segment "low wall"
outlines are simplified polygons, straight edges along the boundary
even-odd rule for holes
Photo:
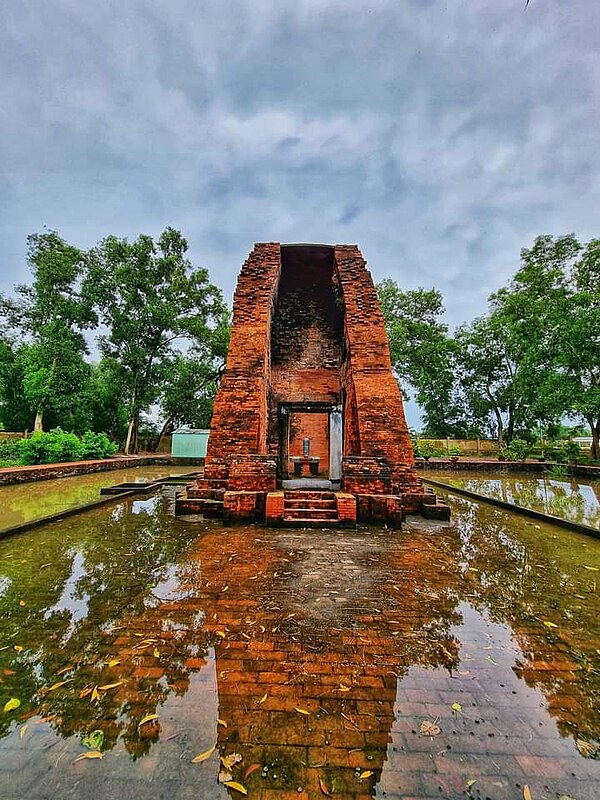
[[[451,448],[458,448],[464,455],[486,456],[498,454],[498,443],[496,440],[480,439],[457,439],[443,438],[437,439],[424,436],[415,436],[415,443],[419,446],[427,445],[439,451],[444,451],[449,454]]]
[[[37,481],[105,471],[122,469],[153,464],[166,464],[171,462],[170,457],[154,455],[150,456],[126,456],[109,458],[105,459],[26,466],[0,468],[0,486],[33,481]]]
[[[503,461],[487,459],[476,459],[465,457],[459,457],[455,461],[449,458],[432,458],[428,460],[416,458],[416,467],[419,472],[456,470],[457,471],[472,470],[505,474],[514,472],[521,473],[526,472],[534,474],[545,474],[554,467],[557,466],[556,462],[550,461],[541,462],[537,460],[513,461]],[[568,475],[600,480],[600,467],[575,464],[569,464],[564,466]]]

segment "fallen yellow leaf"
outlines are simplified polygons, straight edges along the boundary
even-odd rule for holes
[[[347,692],[351,690],[351,688],[347,686],[342,683],[340,683],[339,687],[339,691],[343,692]]]
[[[546,627],[551,628],[558,628],[558,625],[550,621],[544,621],[543,623]]]
[[[89,686],[80,691],[79,696],[79,698],[84,698],[89,695],[92,691],[93,687]]]
[[[19,606],[23,607],[26,606],[26,601],[22,600],[19,601]]]
[[[331,797],[331,793],[324,782],[320,777],[319,779],[319,786],[322,793],[326,796]]]
[[[310,712],[304,709],[299,707],[295,707],[294,710],[299,713],[303,715],[310,715]]]
[[[21,740],[24,736],[27,730],[28,726],[29,725],[25,724],[21,726],[19,730],[19,737]]]
[[[208,750],[198,755],[192,759],[192,763],[200,763],[208,759],[216,749],[216,744]]]
[[[111,659],[110,661],[109,659],[108,665],[109,667],[113,667],[121,663],[121,660],[119,659]]]
[[[266,700],[268,696],[268,694],[266,693],[258,700],[257,701],[257,705],[263,704]]]
[[[74,763],[81,760],[86,759],[100,759],[104,758],[104,754],[99,751],[88,751],[90,752],[83,753],[77,757],[74,761]]]
[[[100,695],[98,691],[98,688],[95,686],[92,691],[91,696],[91,701],[99,700],[100,699]]]
[[[121,685],[122,685],[122,681],[119,681],[114,683],[103,685],[98,687],[99,690],[106,691],[117,687]]]
[[[359,779],[362,780],[371,776],[375,773],[374,772],[370,770],[365,770],[367,771],[364,771],[360,774]]]
[[[217,630],[216,633],[219,637],[224,638],[226,637],[226,635],[225,631],[219,630]]]
[[[18,645],[14,645],[13,649],[18,653],[20,653],[24,650],[23,646]]]
[[[456,702],[454,703],[453,703],[451,707],[453,711],[458,712],[462,711],[462,706],[460,703]]]
[[[143,717],[139,723],[138,726],[139,727],[148,722],[158,719],[158,715],[155,713],[151,714],[149,714]]]
[[[155,658],[159,658],[160,656],[160,651],[156,648],[154,648],[153,653],[153,654]]]
[[[54,691],[67,683],[74,679],[68,679],[66,680],[57,682],[50,687],[48,688],[48,692]]]
[[[227,722],[221,719],[217,719],[217,723],[225,728],[227,728],[228,727]]]
[[[524,800],[532,800],[532,797],[531,792],[529,787],[526,783],[523,788],[523,796]]]
[[[5,704],[3,710],[7,713],[16,709],[20,707],[21,701],[17,698],[10,698]]]
[[[249,794],[248,793],[244,786],[237,782],[233,781],[227,781],[223,784],[231,789],[245,795]]]

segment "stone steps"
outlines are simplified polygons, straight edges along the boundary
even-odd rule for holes
[[[303,490],[300,489],[296,490],[287,490],[283,493],[286,500],[304,499],[309,500],[326,500],[335,501],[335,494],[333,491],[319,490]]]
[[[335,499],[317,499],[297,498],[299,499],[285,498],[285,508],[302,508],[306,507],[311,508],[336,509],[336,503]]]
[[[337,508],[326,508],[328,509],[304,507],[296,508],[286,508],[284,510],[284,519],[295,519],[299,518],[316,520],[325,519],[332,519],[337,520],[338,517]]]
[[[325,523],[338,523],[338,514],[336,497],[334,493],[329,491],[303,490],[286,490],[284,494],[283,524],[314,525]]]

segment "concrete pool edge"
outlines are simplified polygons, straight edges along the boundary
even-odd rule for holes
[[[106,471],[158,464],[175,464],[169,456],[147,455],[143,456],[123,456],[82,461],[52,463],[48,464],[10,467],[0,468],[0,487],[22,483],[47,480]]]
[[[584,524],[568,520],[501,500],[483,495],[461,487],[457,487],[421,476],[421,480],[425,483],[448,492],[493,505],[504,510],[520,514],[546,523],[560,526],[567,529],[600,539],[600,530]]]

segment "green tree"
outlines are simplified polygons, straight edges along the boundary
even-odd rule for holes
[[[12,336],[0,335],[0,428],[10,431],[23,431],[30,428],[35,412],[30,406],[23,390],[24,376],[24,356],[27,345],[17,344]]]
[[[529,379],[522,392],[539,418],[559,418],[566,413],[586,421],[592,436],[592,456],[600,459],[600,240],[593,240],[584,246],[571,234],[563,237],[539,236],[532,247],[521,252],[521,266],[509,286],[494,295],[492,299],[510,321],[514,335],[521,340],[523,349],[522,366]]]
[[[467,424],[455,390],[454,365],[455,345],[446,325],[439,320],[444,310],[442,294],[435,289],[427,290],[420,288],[403,292],[392,279],[385,279],[377,286],[380,305],[384,316],[390,348],[393,369],[404,394],[408,399],[410,390],[424,412],[426,431],[433,436],[464,435]]]
[[[120,379],[120,375],[113,362],[101,359],[98,363],[90,364],[90,375],[85,394],[85,403],[88,410],[91,430],[98,432],[105,432],[116,442],[123,442],[127,433],[128,412],[124,397],[124,391]]]
[[[125,453],[135,452],[141,413],[157,401],[164,372],[175,351],[175,342],[183,346],[190,341],[201,341],[209,337],[223,310],[222,293],[209,281],[206,269],[194,269],[186,256],[187,243],[179,231],[167,227],[155,244],[151,236],[143,235],[133,242],[110,236],[89,253],[86,286],[107,332],[99,341],[104,359],[117,376],[124,393],[128,419]]]
[[[28,236],[28,261],[33,273],[33,284],[15,286],[16,298],[0,297],[0,313],[12,330],[22,337],[27,344],[19,353],[23,393],[26,403],[36,413],[31,422],[35,431],[43,429],[46,415],[65,427],[82,429],[86,427],[81,400],[89,374],[89,367],[83,358],[89,351],[82,331],[95,325],[96,317],[82,287],[84,255],[79,249],[68,244],[54,231]]]
[[[461,390],[472,419],[477,420],[483,428],[497,435],[499,444],[511,441],[516,431],[521,431],[528,426],[530,419],[530,410],[523,393],[523,367],[520,358],[520,344],[514,337],[507,319],[497,310],[484,317],[477,318],[469,325],[460,326],[455,335],[457,347],[457,373]]]
[[[225,364],[228,348],[230,328],[230,316],[228,310],[224,309],[222,316],[215,328],[207,334],[203,340],[195,342],[186,353],[176,353],[166,362],[159,401],[163,423],[157,444],[158,448],[163,437],[170,434],[179,426],[185,425],[195,428],[205,428],[209,426],[212,415],[214,399]]]

